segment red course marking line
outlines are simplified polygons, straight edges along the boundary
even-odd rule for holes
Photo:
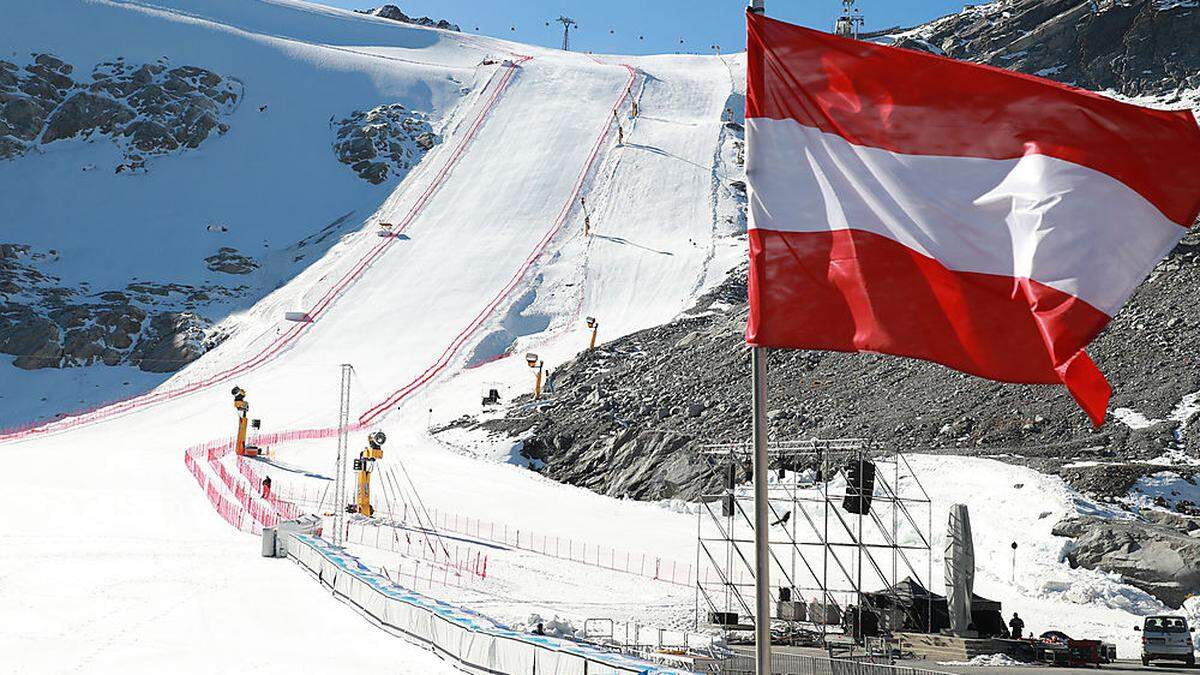
[[[173,390],[156,392],[127,399],[87,413],[28,427],[0,435],[0,441],[15,440],[38,434],[57,432],[100,421],[114,416],[178,398],[212,386],[235,375],[243,374],[261,365],[275,356],[299,337],[329,308],[342,292],[361,277],[366,268],[396,241],[396,237],[388,237],[370,251],[349,271],[307,312],[311,321],[297,324],[275,339],[252,358],[209,377]],[[516,71],[516,64],[523,63],[534,57],[515,54],[514,65],[510,66],[450,158],[441,168],[395,230],[397,234],[403,232],[420,213],[460,159],[510,83]]]
[[[571,195],[563,205],[553,225],[535,247],[510,281],[451,342],[436,361],[419,376],[396,391],[383,401],[370,408],[361,415],[358,421],[360,427],[369,424],[385,413],[389,408],[402,400],[427,383],[447,367],[455,354],[480,326],[487,317],[517,287],[527,271],[541,255],[549,243],[560,230],[571,212],[588,175],[591,171],[601,148],[611,132],[611,125],[606,123],[605,129],[597,138],[572,190]],[[621,64],[628,72],[628,79],[621,94],[611,108],[610,113],[617,111],[624,103],[636,78],[636,71],[628,64]]]

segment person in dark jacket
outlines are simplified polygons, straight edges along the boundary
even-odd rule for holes
[[[1012,639],[1020,639],[1022,636],[1025,624],[1016,612],[1014,612],[1009,624],[1011,636]]]

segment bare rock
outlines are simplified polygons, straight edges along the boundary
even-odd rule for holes
[[[1074,546],[1066,555],[1071,566],[1119,574],[1130,584],[1151,594],[1171,607],[1180,607],[1185,599],[1200,586],[1200,539],[1181,531],[1176,524],[1167,525],[1146,520],[1112,520],[1089,516],[1058,523],[1053,531],[1056,535],[1074,537]]]
[[[424,113],[410,110],[399,104],[392,104],[365,111],[356,111],[347,118],[334,123],[335,137],[333,148],[338,160],[348,165],[362,178],[373,184],[380,184],[392,177],[403,178],[439,140]]]
[[[204,259],[207,268],[211,271],[220,272],[228,274],[241,275],[248,274],[259,267],[258,262],[251,258],[240,254],[236,249],[229,247],[221,247],[216,254],[209,256]]]
[[[151,320],[149,327],[130,355],[130,361],[138,366],[141,370],[158,373],[175,371],[193,361],[205,352],[206,329],[210,324],[192,312],[165,312],[154,316]]]
[[[15,355],[14,365],[27,370],[57,366],[60,358],[59,329],[55,323],[38,315],[28,307],[12,304],[2,304],[0,308],[0,352]]]
[[[97,131],[109,135],[121,125],[134,119],[135,113],[124,105],[111,99],[86,92],[79,92],[72,95],[56,110],[48,121],[41,142],[45,144],[56,140],[70,138],[84,132]]]

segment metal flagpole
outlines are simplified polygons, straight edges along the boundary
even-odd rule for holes
[[[750,352],[750,360],[754,375],[750,378],[754,391],[754,484],[754,502],[755,632],[755,675],[770,675],[770,539],[767,494],[767,359],[767,350],[763,347],[753,347]],[[750,0],[750,13],[761,14],[767,11],[766,0]]]
[[[756,613],[755,621],[756,639],[755,675],[771,675],[772,669],[770,621],[769,564],[768,442],[767,435],[767,353],[764,347],[752,347],[753,422],[752,435],[754,450],[754,459],[753,463],[755,520],[754,525]],[[755,14],[765,14],[765,0],[750,0],[749,11]]]
[[[756,675],[771,675],[771,622],[769,560],[768,446],[767,437],[767,353],[764,347],[752,347],[753,423],[753,437],[754,451],[753,472],[755,516],[754,523],[756,614],[755,619],[756,641]]]

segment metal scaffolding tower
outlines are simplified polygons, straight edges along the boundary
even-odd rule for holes
[[[770,528],[768,540],[771,617],[791,641],[825,641],[831,632],[864,635],[864,617],[884,632],[903,629],[905,623],[928,627],[929,617],[898,616],[896,590],[905,577],[928,590],[932,572],[931,546],[932,517],[931,500],[902,452],[881,450],[861,439],[813,440],[769,444],[770,467],[768,498]],[[709,446],[702,451],[719,490],[702,495],[697,527],[696,625],[708,624],[729,632],[753,630],[756,621],[753,498],[749,483],[753,447],[748,443]]]
[[[346,507],[348,503],[347,492],[347,459],[350,406],[350,391],[353,366],[349,364],[341,364],[340,406],[339,407],[337,454],[334,480],[335,486],[333,509],[333,531],[330,539],[334,544],[341,545],[344,536]]]

